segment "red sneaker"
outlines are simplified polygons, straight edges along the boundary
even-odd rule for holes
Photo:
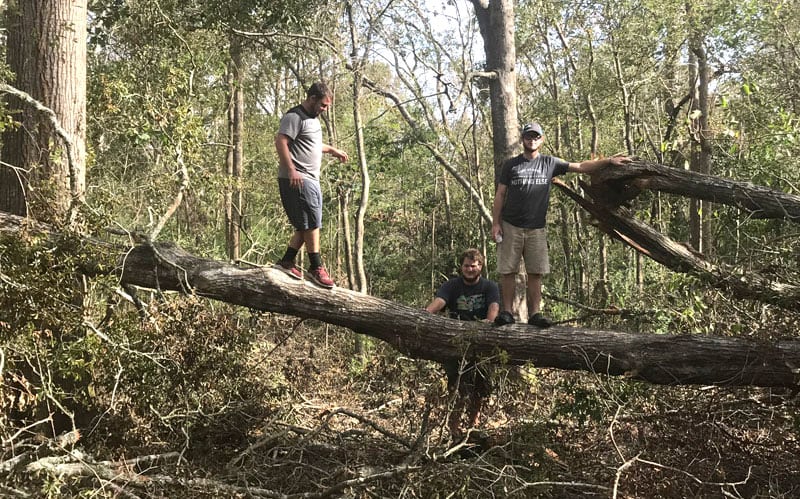
[[[319,286],[324,288],[329,289],[334,287],[334,281],[330,277],[325,267],[321,266],[308,272],[309,279]]]
[[[301,270],[293,263],[294,262],[282,260],[277,262],[273,266],[273,268],[279,270],[292,277],[300,281],[303,277]]]

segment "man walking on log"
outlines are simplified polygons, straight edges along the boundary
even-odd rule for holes
[[[322,129],[317,116],[327,110],[332,103],[332,93],[325,83],[317,82],[308,89],[305,101],[285,113],[280,122],[279,130],[275,137],[275,146],[279,159],[278,180],[283,207],[294,229],[285,254],[273,267],[296,279],[302,279],[303,274],[295,264],[295,258],[304,244],[310,261],[308,276],[312,282],[324,288],[332,288],[334,284],[322,262],[320,250],[320,229],[322,225],[322,193],[319,180],[323,153],[329,153],[343,162],[348,160],[348,153],[322,142]]]

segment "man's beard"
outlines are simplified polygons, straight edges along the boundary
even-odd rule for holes
[[[465,283],[470,284],[475,284],[480,278],[480,273],[473,278],[470,278],[466,276],[462,276],[463,279]]]

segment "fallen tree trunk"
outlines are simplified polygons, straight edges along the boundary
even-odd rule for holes
[[[513,365],[531,363],[537,367],[588,371],[658,384],[709,384],[734,386],[797,387],[800,379],[800,341],[759,342],[750,339],[691,335],[659,335],[598,330],[560,326],[543,329],[525,325],[497,327],[487,323],[457,321],[394,302],[340,288],[323,290],[305,281],[296,281],[276,270],[264,268],[243,269],[228,263],[195,257],[171,243],[136,245],[127,251],[120,250],[118,272],[122,284],[194,294],[257,310],[281,313],[338,325],[381,340],[410,357],[437,361],[462,355],[494,357]],[[0,213],[0,230],[22,224],[22,218]],[[100,244],[97,250],[107,251],[109,246]],[[87,239],[87,244],[99,244]]]
[[[525,325],[497,327],[486,323],[457,321],[393,302],[339,288],[327,291],[305,282],[295,281],[274,269],[243,269],[224,263],[197,258],[172,245],[160,244],[153,246],[137,246],[126,255],[122,275],[122,282],[144,287],[183,291],[255,309],[314,319],[341,326],[383,340],[410,357],[437,360],[463,355],[493,356],[499,354],[511,364],[531,363],[535,366],[573,370],[584,370],[610,375],[621,375],[658,384],[705,384],[797,387],[800,379],[800,341],[783,341],[770,344],[745,339],[692,335],[656,335],[595,330],[562,326],[541,329]]]
[[[794,311],[800,310],[800,283],[783,276],[783,282],[774,277],[711,262],[706,257],[681,243],[675,241],[634,217],[632,213],[624,207],[644,189],[670,193],[732,206],[749,213],[752,218],[783,219],[796,223],[800,222],[800,196],[789,194],[761,186],[639,160],[621,166],[601,169],[591,175],[591,184],[579,182],[589,197],[583,197],[560,181],[554,182],[559,188],[595,218],[599,229],[675,272],[690,274],[698,278],[705,284],[731,293],[735,298],[756,300]]]

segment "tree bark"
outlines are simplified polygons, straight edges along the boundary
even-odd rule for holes
[[[368,50],[361,47],[353,14],[353,6],[349,1],[346,5],[352,47],[351,60],[353,76],[352,91],[353,112],[356,146],[356,155],[358,162],[361,180],[361,188],[358,208],[356,214],[355,241],[354,245],[355,275],[356,290],[362,293],[368,293],[368,283],[364,255],[366,229],[365,220],[369,203],[371,180],[367,158],[364,137],[364,129],[361,111],[361,91],[363,83],[362,72],[366,64]],[[357,334],[354,340],[354,352],[358,355],[363,357],[366,352],[366,345],[363,337]],[[358,50],[363,50],[363,55],[359,57]]]
[[[354,247],[355,257],[355,280],[358,292],[366,293],[368,288],[367,275],[364,260],[365,217],[368,208],[371,183],[370,173],[368,168],[364,138],[364,132],[360,106],[361,90],[363,83],[362,71],[365,64],[365,56],[358,58],[359,42],[352,11],[352,5],[348,4],[347,9],[352,47],[351,61],[353,76],[353,115],[356,138],[356,152],[361,178],[361,187],[359,203],[356,214],[355,241]]]
[[[486,71],[492,74],[489,83],[495,181],[496,186],[503,164],[515,154],[519,146],[521,136],[517,110],[516,54],[514,0],[471,0],[474,7],[486,55]],[[513,307],[516,316],[523,319],[528,317],[528,308],[526,292],[527,276],[521,264],[515,280],[516,289]]]
[[[520,137],[517,113],[516,65],[516,49],[514,33],[514,0],[471,0],[475,10],[480,32],[483,38],[486,57],[486,71],[492,72],[493,76],[490,80],[490,99],[495,177],[499,176],[500,169],[505,161],[513,156],[518,147]]]
[[[195,257],[171,243],[140,245],[126,250],[86,238],[84,242],[98,254],[116,254],[116,265],[106,266],[118,273],[122,284],[197,295],[257,310],[274,312],[323,321],[380,339],[409,357],[438,361],[463,355],[488,357],[513,365],[531,363],[537,367],[587,371],[658,384],[708,384],[734,386],[797,387],[800,379],[800,341],[760,342],[745,338],[732,338],[701,335],[660,335],[609,331],[559,326],[542,329],[520,324],[498,327],[482,322],[463,322],[427,313],[416,308],[341,288],[323,290],[305,281],[297,282],[277,270],[266,268],[243,269],[231,264]],[[39,232],[56,236],[49,228],[14,215],[0,213],[0,232]],[[105,266],[86,262],[85,272],[97,272]]]
[[[241,248],[241,225],[243,209],[243,196],[241,186],[243,173],[244,97],[243,88],[244,78],[243,74],[244,70],[241,39],[237,36],[232,34],[230,38],[228,76],[229,99],[228,106],[228,134],[229,140],[226,162],[227,185],[225,195],[226,233],[226,243],[228,258],[232,261],[236,261],[240,258]]]
[[[353,259],[353,251],[351,241],[352,241],[350,220],[349,203],[351,190],[349,186],[341,183],[337,185],[337,190],[341,223],[341,232],[339,235],[341,242],[343,257],[348,283],[348,289],[356,289],[355,272],[354,270],[355,266]]]
[[[15,85],[53,114],[54,118],[16,97],[9,97],[8,107],[22,126],[10,130],[3,137],[2,161],[14,167],[0,166],[0,209],[20,214],[35,213],[38,218],[65,221],[74,202],[82,199],[85,191],[86,73],[87,0],[19,0],[16,5],[9,6],[7,60],[16,77]],[[59,158],[57,145],[60,141],[64,149]]]
[[[765,219],[784,219],[800,224],[800,196],[789,194],[765,187],[701,173],[693,172],[644,161],[635,161],[624,166],[613,168],[606,168],[593,175],[592,183],[602,185],[601,190],[593,189],[592,197],[612,206],[621,204],[635,197],[643,189],[658,191],[734,206],[751,214],[752,218]]]
[[[594,202],[581,196],[562,183],[555,184],[597,219],[599,228],[608,234],[674,271],[694,275],[710,286],[726,290],[738,299],[751,299],[775,305],[790,310],[800,310],[800,284],[793,282],[787,283],[779,282],[769,276],[762,276],[755,272],[743,273],[722,265],[715,264],[691,248],[660,233],[650,226],[634,217],[626,208],[608,206],[607,201],[615,195],[608,195],[607,186],[581,183],[585,190],[595,198]],[[692,172],[680,171],[690,176]],[[773,192],[773,196],[778,197],[779,193]]]
[[[690,168],[693,171],[705,174],[711,174],[711,132],[709,126],[709,117],[711,110],[709,92],[709,70],[705,47],[705,35],[699,26],[694,26],[691,31],[689,42],[690,62],[689,66],[690,84],[689,89],[692,96],[692,104],[689,117],[689,135],[692,142]],[[698,251],[708,253],[712,248],[710,237],[711,233],[710,220],[710,207],[708,202],[692,198],[690,205],[690,224],[691,242]],[[689,18],[693,15],[691,7],[687,7]]]
[[[412,357],[438,361],[463,354],[481,356],[500,356],[512,364],[531,362],[536,366],[589,371],[610,375],[621,375],[658,384],[711,384],[797,387],[800,372],[800,342],[782,341],[770,345],[749,340],[695,335],[672,336],[614,332],[558,326],[544,329],[521,325],[498,328],[486,323],[463,322],[425,313],[415,308],[340,288],[325,292],[306,282],[296,283],[274,269],[241,269],[228,264],[197,258],[172,245],[162,244],[155,246],[137,246],[125,255],[122,282],[144,287],[174,290],[208,297],[254,309],[281,313],[319,320],[383,340],[401,352]]]

